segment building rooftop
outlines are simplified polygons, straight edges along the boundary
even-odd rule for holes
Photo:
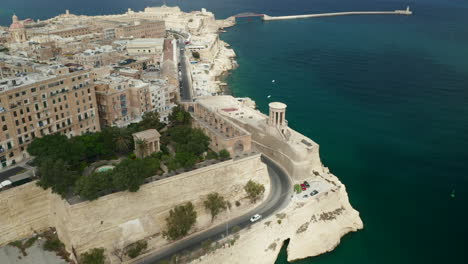
[[[129,41],[127,45],[131,46],[134,45],[155,45],[162,46],[164,43],[164,38],[138,38],[140,39],[136,39]]]
[[[155,129],[150,129],[135,133],[134,132],[133,136],[138,139],[147,140],[151,140],[155,138],[160,138],[160,133]]]

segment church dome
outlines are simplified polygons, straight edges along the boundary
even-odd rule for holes
[[[10,29],[11,30],[16,29],[20,29],[24,28],[24,25],[22,23],[18,22],[15,22],[11,24]]]
[[[24,28],[24,25],[20,22],[19,21],[18,17],[14,14],[12,17],[12,24],[10,26],[10,30],[16,29],[20,29]]]

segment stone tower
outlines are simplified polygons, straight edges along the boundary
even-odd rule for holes
[[[12,24],[11,24],[9,29],[12,42],[22,42],[27,41],[27,36],[25,28],[23,24],[21,23],[16,15],[13,15],[12,20]]]

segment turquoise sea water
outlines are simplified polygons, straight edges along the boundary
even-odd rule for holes
[[[414,11],[414,16],[358,16],[267,22],[244,19],[221,36],[236,50],[240,67],[229,75],[228,82],[235,96],[251,96],[265,112],[269,101],[281,101],[288,104],[287,116],[290,126],[316,141],[320,144],[322,161],[347,187],[351,203],[360,213],[365,225],[365,230],[345,236],[339,246],[331,253],[296,262],[326,264],[350,263],[363,264],[386,263],[467,263],[464,249],[467,244],[468,156],[468,1],[444,1],[428,0],[410,1],[388,0],[292,0],[288,1],[268,0],[183,0],[166,2],[181,5],[185,11],[207,7],[219,17],[249,11],[280,15],[356,10],[385,10],[404,9],[409,3]],[[0,24],[9,23],[9,10],[15,10],[20,17],[46,18],[68,8],[72,11],[88,14],[122,12],[129,6],[137,10],[149,5],[159,5],[162,1],[140,0],[89,1],[51,0],[2,0],[0,7]],[[288,263],[283,249],[276,263]],[[455,190],[455,198],[450,197]]]

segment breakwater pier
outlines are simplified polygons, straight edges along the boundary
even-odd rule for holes
[[[310,14],[302,15],[280,16],[269,16],[265,14],[263,15],[262,19],[265,21],[281,20],[298,19],[308,18],[323,17],[333,16],[356,15],[410,15],[413,13],[412,12],[408,6],[405,10],[383,11],[362,11],[340,12],[330,13]]]

